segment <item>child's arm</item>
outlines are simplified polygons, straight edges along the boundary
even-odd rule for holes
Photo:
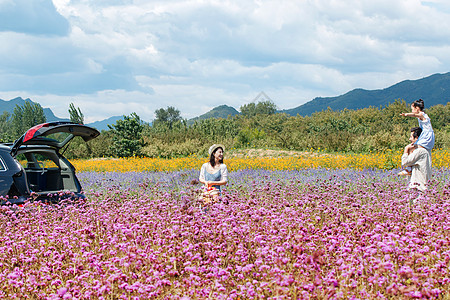
[[[424,120],[423,113],[424,112],[416,113],[411,112],[409,113],[401,113],[401,116],[406,117],[414,117],[418,118],[423,121]]]

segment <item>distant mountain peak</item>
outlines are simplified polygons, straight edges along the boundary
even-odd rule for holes
[[[17,97],[9,100],[4,100],[0,99],[0,114],[6,111],[7,112],[11,114],[14,112],[14,107],[15,109],[16,105],[22,106],[27,102],[34,104],[38,103],[37,102],[33,102],[32,100],[28,98],[24,99],[21,97]],[[56,117],[50,108],[43,108],[43,111],[47,121],[49,122],[56,121],[67,121],[70,119],[60,118]]]
[[[105,130],[109,130],[109,129],[108,125],[112,125],[114,124],[119,120],[125,119],[124,118],[123,114],[122,116],[113,116],[107,119],[101,121],[97,121],[92,123],[86,124],[87,125],[91,127],[95,128],[100,131]]]
[[[188,125],[193,124],[195,121],[200,120],[212,118],[221,118],[225,119],[229,116],[234,116],[240,113],[234,108],[230,106],[226,105],[221,105],[214,108],[206,113],[194,118],[190,119],[187,121]]]

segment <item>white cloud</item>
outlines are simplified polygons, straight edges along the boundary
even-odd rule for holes
[[[16,1],[0,0],[0,16],[11,10],[17,16],[27,16],[29,21],[20,26],[10,20],[0,22],[0,98],[7,99],[7,95],[27,97],[53,109],[59,117],[67,117],[67,105],[75,99],[88,120],[94,121],[112,116],[136,112],[145,120],[150,121],[156,108],[175,106],[188,118],[196,116],[218,105],[227,104],[239,109],[241,105],[250,101],[261,91],[265,91],[281,109],[293,108],[319,96],[335,96],[356,88],[374,89],[386,87],[405,79],[416,79],[435,73],[449,72],[450,24],[450,4],[443,0],[420,1],[416,0],[361,0],[338,1],[326,0],[304,1],[280,0],[164,0],[48,0]],[[39,29],[33,29],[37,19],[40,23]]]

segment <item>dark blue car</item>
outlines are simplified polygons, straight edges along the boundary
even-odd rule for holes
[[[30,129],[21,137],[13,143],[0,143],[0,204],[24,204],[27,200],[34,201],[58,202],[63,199],[75,199],[84,198],[80,183],[75,174],[75,168],[60,152],[74,137],[79,136],[86,142],[97,137],[100,133],[95,129],[84,125],[67,122],[52,122],[37,125]]]

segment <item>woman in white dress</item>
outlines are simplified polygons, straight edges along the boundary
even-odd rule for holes
[[[221,195],[222,186],[226,185],[228,180],[228,173],[227,166],[223,162],[224,146],[220,144],[213,144],[209,149],[209,162],[203,164],[201,168],[199,178],[199,182],[203,183],[209,191],[211,195]]]

